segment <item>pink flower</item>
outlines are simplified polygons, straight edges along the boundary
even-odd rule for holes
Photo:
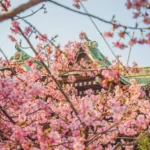
[[[136,44],[137,43],[137,39],[135,38],[134,38],[129,41],[129,45],[132,46]]]
[[[115,114],[119,114],[125,112],[126,108],[126,106],[121,106],[117,104],[116,105],[112,107],[112,112]]]
[[[56,142],[59,143],[61,142],[61,138],[58,132],[56,131],[51,131],[48,135],[49,139],[50,138],[52,143]]]
[[[26,61],[26,65],[29,66],[31,66],[33,63],[34,62],[30,59]]]
[[[13,27],[19,27],[19,22],[14,20],[11,22],[11,23]]]
[[[48,39],[46,34],[42,35],[39,35],[35,37],[38,38],[40,40],[44,42],[48,40],[46,39]]]
[[[109,144],[106,149],[107,150],[113,150],[113,149],[112,145]]]
[[[19,32],[18,28],[10,28],[10,29],[14,34],[18,34]]]
[[[120,25],[114,24],[113,25],[113,30],[117,29],[119,26]]]
[[[148,2],[147,0],[133,0],[132,8],[135,9],[140,10],[142,6],[143,7],[147,7],[145,6],[149,3]]]
[[[11,6],[10,1],[11,0],[5,0],[5,3],[4,4],[7,9]]]
[[[32,27],[30,26],[28,27],[26,27],[24,33],[26,36],[31,32],[32,32]]]
[[[121,56],[122,55],[116,55],[116,57],[118,60]]]
[[[113,33],[111,32],[105,32],[104,35],[104,37],[113,37]]]
[[[69,75],[68,78],[68,82],[71,82],[72,83],[76,81],[76,80],[75,76],[71,75]]]
[[[134,148],[134,146],[132,145],[130,146],[125,146],[125,150],[133,150]]]
[[[45,48],[47,53],[50,54],[52,53],[52,47],[49,45],[47,45],[46,48]]]
[[[133,63],[132,63],[135,68],[136,65],[136,68],[138,64],[134,61]]]
[[[75,139],[75,142],[73,146],[74,150],[84,150],[85,149],[84,140],[81,138],[77,139],[79,138]]]
[[[27,116],[25,114],[21,113],[20,115],[19,113],[18,120],[21,122],[25,122],[27,118]]]
[[[115,93],[117,97],[120,97],[122,94],[122,92],[120,88],[118,87],[120,86],[116,86],[115,89]]]
[[[36,50],[39,51],[42,49],[42,44],[40,43],[38,43],[36,47]]]
[[[135,79],[131,79],[130,81],[131,85],[135,85],[137,83]]]
[[[127,0],[127,3],[125,4],[127,8],[127,9],[131,9],[132,8],[132,4],[130,0]]]
[[[74,2],[73,6],[77,8],[77,9],[81,9],[80,8],[79,2],[88,1],[86,0],[73,0]]]
[[[134,15],[133,18],[138,18],[140,14],[140,12],[133,12]]]
[[[119,37],[124,38],[126,34],[126,32],[124,31],[122,31],[118,33]]]
[[[25,134],[25,133],[21,127],[17,126],[16,125],[13,135],[17,141],[23,142]]]
[[[17,41],[13,36],[9,35],[8,37],[12,42],[16,42]]]
[[[7,11],[9,7],[12,5],[10,4],[10,0],[5,0],[4,2],[2,2],[4,7],[5,6],[5,8],[2,7],[1,9],[1,11]],[[0,5],[0,7],[2,6]],[[6,8],[6,9],[5,8]]]
[[[123,49],[127,47],[126,45],[117,41],[117,42],[114,43],[114,47],[118,48]]]
[[[79,3],[75,3],[72,5],[78,9],[80,9],[80,7]]]
[[[144,17],[144,18],[143,22],[148,25],[150,24],[150,18],[148,17]]]
[[[149,33],[145,35],[147,36],[145,37],[149,37],[147,38],[150,39],[150,33]]]
[[[145,42],[148,44],[150,44],[150,39],[147,39]]]
[[[19,22],[13,20],[12,23],[12,28],[10,28],[13,33],[18,34],[19,32]]]
[[[138,40],[139,45],[140,44],[144,44],[146,42],[145,39],[140,39],[142,40]]]
[[[86,38],[86,33],[85,32],[81,32],[79,35],[79,37],[82,41],[83,40]]]
[[[86,53],[87,54],[91,53],[89,51],[89,50],[85,44],[82,44],[81,46],[82,48]]]

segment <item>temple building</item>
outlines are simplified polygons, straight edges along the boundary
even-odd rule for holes
[[[91,61],[98,60],[100,68],[101,67],[107,67],[111,65],[111,63],[109,60],[105,60],[105,59],[104,55],[102,54],[98,48],[98,46],[97,42],[88,40],[87,41],[86,39],[85,44],[88,49],[90,53],[88,54],[86,54],[81,48],[77,56],[77,61],[81,60],[83,58]],[[128,85],[130,80],[131,79],[133,78],[137,80],[138,83],[142,84],[143,89],[145,90],[147,98],[148,97],[150,97],[150,67],[144,67],[139,69],[142,70],[138,73],[129,72],[128,74],[122,74],[120,77],[120,83],[124,85]],[[88,89],[93,89],[95,92],[96,95],[102,87],[101,85],[102,81],[100,76],[90,77],[82,77],[74,72],[72,72],[76,77],[76,82],[71,84],[71,86],[75,87],[78,91],[79,96],[80,95],[84,95],[84,91]],[[25,61],[31,58],[27,53],[22,50],[21,50],[19,46],[16,46],[16,48],[17,52],[11,58],[12,61],[20,64],[24,70],[30,70],[30,67],[25,64]],[[62,87],[70,83],[67,83],[67,79],[66,81],[68,75],[65,75],[62,77],[64,80]],[[36,63],[39,68],[42,68],[42,66],[40,62],[36,61],[33,62]],[[104,62],[105,61],[105,64]]]

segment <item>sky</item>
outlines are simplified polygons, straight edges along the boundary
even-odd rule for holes
[[[50,38],[58,34],[58,38],[56,39],[56,43],[60,43],[62,48],[69,40],[74,41],[79,41],[79,33],[83,31],[84,33],[85,31],[89,39],[98,43],[99,50],[107,57],[113,61],[114,57],[105,43],[91,22],[88,17],[77,14],[64,9],[50,3],[46,3],[47,13],[43,15],[43,11],[39,12],[33,16],[27,19],[42,33],[46,33],[48,36]],[[89,0],[86,2],[84,2],[85,7],[87,8],[90,13],[105,19],[107,20],[111,20],[112,16],[115,15],[117,20],[121,23],[127,25],[134,26],[135,22],[132,18],[132,11],[127,10],[125,6],[125,0]],[[0,23],[0,47],[5,53],[9,58],[16,52],[14,43],[10,42],[7,35],[11,34],[10,30],[10,26],[11,20]],[[132,65],[132,61],[136,61],[141,67],[146,66],[150,66],[150,45],[140,46],[142,45],[137,45],[132,48],[129,65]],[[121,59],[125,65],[126,64],[129,51],[129,48],[122,50],[117,49],[113,47],[112,42],[117,40],[116,36],[113,39],[108,41],[112,48],[115,54],[118,55],[118,54],[122,55]],[[102,33],[111,29],[111,26],[102,22],[98,21],[94,19],[95,22]],[[54,0],[60,3],[75,9],[72,5],[72,0]],[[27,2],[27,0],[13,0],[12,7],[13,8],[23,3]],[[31,9],[30,10],[20,14],[20,17],[31,13]],[[25,50],[28,54],[33,55],[30,49]],[[42,5],[40,4],[32,9],[33,10],[37,9]],[[27,46],[26,43],[23,42],[23,46]],[[80,11],[84,11],[81,7]],[[0,54],[1,58],[3,56]],[[24,24],[21,25],[24,26]]]

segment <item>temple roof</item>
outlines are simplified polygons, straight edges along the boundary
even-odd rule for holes
[[[136,81],[144,86],[150,83],[150,67],[142,67],[144,68],[140,68],[139,67],[140,71],[139,73],[132,73],[130,72],[126,75],[121,75],[120,80],[122,82],[125,84],[129,84],[131,78],[132,79],[136,79]],[[93,57],[91,58],[101,61],[99,62],[104,62],[105,60],[105,65],[108,66],[112,65],[111,64],[111,62],[110,61],[105,59],[104,55],[102,54],[98,48],[98,46],[97,42],[93,41],[91,41],[87,38],[85,42],[86,45],[90,52],[90,57]]]
[[[10,59],[14,62],[16,62],[20,64],[25,70],[29,71],[31,68],[30,67],[26,65],[25,61],[26,61],[32,58],[30,55],[29,55],[24,51],[17,45],[15,47],[17,51],[14,55],[14,57],[13,55]],[[33,63],[36,63],[39,69],[42,68],[42,64],[38,61],[37,60],[33,60]]]
[[[111,62],[107,59],[105,57],[100,51],[98,48],[98,43],[95,41],[86,40],[85,43],[87,47],[90,52],[90,57],[89,55],[90,59],[92,56],[92,59],[97,60],[101,63],[101,67],[106,67],[107,65],[107,67],[111,65]],[[124,77],[125,76],[121,75],[120,80],[122,83],[127,84],[129,83],[129,79]]]
[[[150,67],[144,67],[140,68],[137,68],[141,70],[140,71],[139,73],[131,73],[131,71],[128,75],[124,76],[129,79],[133,79],[132,78],[136,79],[138,83],[140,83],[144,85],[146,85],[150,83]]]
[[[88,39],[85,40],[85,45],[86,45],[90,53],[89,52],[88,57],[93,61],[98,60],[100,64],[100,67],[107,67],[111,65],[111,62],[109,60],[105,59],[104,55],[102,54],[98,48],[98,43],[96,41],[92,41]],[[138,83],[140,83],[144,86],[150,83],[150,67],[142,67],[144,68],[139,68],[142,70],[138,73],[131,73],[130,71],[128,75],[121,75],[120,80],[121,82],[125,84],[129,84],[131,78],[132,79],[136,79]],[[30,67],[25,64],[25,61],[30,59],[33,58],[24,51],[17,45],[15,47],[17,51],[11,58],[11,60],[16,62],[22,65],[22,67],[26,69],[26,70],[30,70]],[[42,66],[40,62],[34,60],[34,64],[35,63],[37,64],[39,68],[42,68]]]

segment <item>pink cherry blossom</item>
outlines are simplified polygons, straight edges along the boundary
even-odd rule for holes
[[[83,2],[88,0],[73,0],[74,2],[73,6],[77,8],[78,9],[80,9],[80,4],[78,3]]]
[[[114,45],[114,47],[118,48],[123,49],[127,47],[125,44],[119,42],[115,42]]]
[[[24,33],[26,36],[29,35],[30,32],[31,34],[32,28],[31,26],[27,27],[26,26]]]
[[[140,44],[142,44],[146,43],[146,40],[145,39],[140,39],[142,40],[138,40],[139,45]]]
[[[144,17],[144,18],[143,22],[148,25],[150,24],[150,17]]]
[[[129,45],[132,46],[136,44],[137,43],[137,39],[135,38],[134,38],[129,41]]]
[[[132,8],[132,4],[130,0],[127,0],[127,3],[125,4],[128,9],[131,9]]]
[[[9,35],[10,40],[16,43],[22,33],[27,42],[20,42],[17,46],[21,46],[28,43],[31,49],[37,54],[25,62],[0,59],[0,64],[1,68],[0,75],[0,149],[5,150],[10,149],[14,150],[19,149],[30,150],[48,150],[46,149],[64,150],[68,149],[83,150],[87,149],[92,150],[112,150],[118,143],[123,144],[121,148],[128,150],[136,148],[134,144],[141,133],[144,133],[150,126],[150,102],[141,84],[138,83],[136,79],[132,79],[127,85],[121,82],[122,74],[139,73],[142,71],[134,61],[132,67],[124,66],[120,59],[120,55],[116,55],[116,57],[112,64],[106,66],[106,58],[104,55],[104,61],[96,60],[97,49],[90,49],[90,45],[86,44],[87,37],[85,32],[81,32],[79,36],[80,41],[68,41],[65,46],[58,45],[54,42],[55,38],[49,41],[47,34],[39,34],[34,27],[28,26],[22,31],[22,24],[17,15],[13,18],[19,21],[13,20],[11,26],[11,32],[18,35],[15,37]],[[150,23],[149,16],[147,8],[149,3],[148,0],[127,0],[126,5],[127,9],[133,10],[133,17],[137,23],[133,27],[127,24],[123,25],[117,20],[113,18],[111,21],[106,21],[111,27],[111,31],[104,32],[104,37],[113,37],[118,36],[117,42],[113,43],[114,47],[121,49],[138,44],[150,44],[150,36],[147,28]],[[0,6],[4,12],[4,17],[11,13],[9,0],[6,0],[1,2],[6,8]],[[73,4],[76,8],[80,8],[80,3],[86,0],[73,0]],[[128,40],[133,30],[138,33],[134,37],[127,41],[128,45],[124,44],[124,40]],[[136,18],[143,20],[145,25],[143,30],[138,21]],[[32,33],[37,40],[31,38]],[[131,138],[130,140],[123,138]],[[25,15],[19,14],[21,16]],[[139,32],[140,36],[138,37]]]
[[[5,8],[2,7],[1,9],[2,11],[6,11],[6,8],[8,11],[8,9],[11,5],[11,1],[9,0],[5,0],[3,3],[3,6],[4,4]]]
[[[44,42],[47,41],[47,37],[48,38],[46,34],[42,35],[38,35],[36,38],[40,39],[39,40]]]
[[[150,33],[149,33],[145,35],[147,36],[145,37],[149,37],[147,38],[150,39]]]
[[[42,43],[38,43],[36,47],[36,50],[39,51],[41,50],[43,46]]]
[[[16,34],[20,33],[19,32],[19,22],[18,22],[14,20],[12,22],[12,26],[11,31]]]
[[[16,42],[17,41],[13,36],[9,35],[8,37],[12,42]]]
[[[138,18],[140,16],[140,12],[133,12],[134,16],[133,14],[133,18]]]
[[[81,32],[79,35],[79,37],[82,41],[83,40],[86,38],[86,33],[85,32]]]
[[[104,35],[104,37],[113,37],[113,33],[111,32],[105,32]]]
[[[76,81],[76,80],[75,76],[71,75],[69,75],[68,78],[68,82],[72,82],[72,83]]]

